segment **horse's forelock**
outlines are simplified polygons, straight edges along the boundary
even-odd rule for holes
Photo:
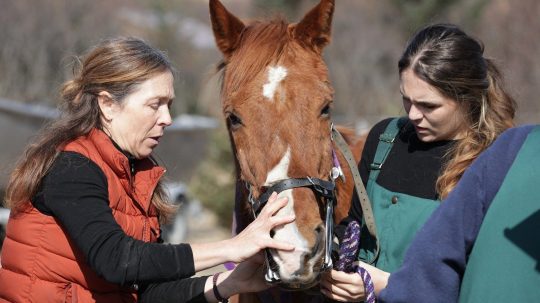
[[[224,83],[229,91],[235,91],[251,80],[257,77],[260,73],[265,71],[267,66],[274,64],[280,61],[283,55],[287,45],[291,41],[288,32],[288,25],[286,21],[279,17],[267,22],[255,22],[246,27],[242,34],[238,45],[228,61],[221,66],[227,75]]]

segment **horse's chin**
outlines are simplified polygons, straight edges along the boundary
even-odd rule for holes
[[[280,288],[287,291],[305,291],[309,289],[311,289],[318,285],[320,281],[319,276],[320,275],[316,275],[315,278],[302,280],[281,281],[279,285]]]
[[[315,244],[308,249],[298,248],[291,252],[287,252],[271,250],[271,257],[269,260],[270,267],[274,269],[280,278],[279,285],[282,289],[293,291],[300,291],[309,289],[315,286],[319,283],[321,270],[323,269],[325,246],[324,232],[317,232],[317,238]],[[297,247],[301,247],[299,244]]]
[[[310,289],[319,284],[320,278],[320,269],[322,265],[322,256],[319,256],[314,266],[305,272],[301,275],[295,274],[289,275],[284,273],[280,271],[280,278],[279,287],[285,290],[292,291],[302,291]]]
[[[312,288],[318,284],[318,280],[316,280],[308,284],[293,283],[287,284],[280,284],[280,288],[287,291],[304,291]]]

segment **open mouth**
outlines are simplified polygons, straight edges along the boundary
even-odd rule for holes
[[[427,128],[421,127],[415,125],[415,128],[417,132],[424,132],[428,130]]]

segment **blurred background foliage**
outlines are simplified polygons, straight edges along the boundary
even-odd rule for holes
[[[177,99],[173,106],[173,115],[184,113],[207,115],[222,120],[219,99],[219,78],[215,67],[222,57],[215,48],[209,21],[207,0],[97,0],[93,1],[77,0],[0,0],[0,97],[28,103],[55,104],[59,85],[71,76],[75,56],[104,38],[118,36],[137,36],[166,51],[181,73],[175,84]],[[401,114],[397,69],[397,61],[408,38],[420,27],[428,23],[441,22],[455,23],[484,42],[486,55],[496,59],[506,78],[508,86],[519,102],[518,123],[540,123],[540,62],[538,58],[540,54],[540,1],[536,0],[337,0],[333,28],[333,43],[324,51],[335,90],[335,120],[363,131],[382,117]],[[190,186],[193,193],[206,205],[218,211],[225,225],[230,223],[230,212],[234,194],[234,168],[227,135],[223,125],[211,137],[207,158],[193,177]],[[223,0],[224,4],[239,17],[249,20],[259,16],[268,17],[278,12],[290,20],[296,21],[315,4],[317,0]]]

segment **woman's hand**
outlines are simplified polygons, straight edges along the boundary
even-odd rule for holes
[[[260,253],[247,260],[237,265],[230,275],[224,279],[223,285],[224,291],[229,295],[240,293],[258,292],[269,288],[271,285],[267,284],[264,278],[264,255]]]
[[[220,295],[227,298],[237,294],[257,292],[265,290],[271,287],[264,279],[264,265],[263,267],[264,257],[262,253],[260,253],[247,260],[237,265],[233,270],[221,273],[218,277],[216,284]],[[206,282],[205,287],[205,296],[208,302],[215,302],[217,301],[213,293],[212,287],[213,287],[212,277],[209,277]]]
[[[327,297],[334,300],[344,302],[362,302],[365,298],[364,285],[360,276],[356,273],[347,273],[331,269],[331,271],[323,274],[320,285],[321,287],[321,292]]]
[[[194,267],[196,272],[202,270],[227,262],[241,263],[265,248],[271,248],[279,250],[294,250],[294,246],[291,244],[275,240],[270,237],[270,231],[274,228],[294,221],[294,216],[280,217],[274,215],[288,203],[287,198],[277,199],[277,194],[273,193],[269,199],[267,205],[263,208],[258,217],[239,234],[231,239],[210,243],[194,243],[190,244],[194,261]]]
[[[295,249],[292,244],[275,240],[270,237],[270,231],[276,227],[295,221],[295,216],[279,217],[274,215],[287,204],[289,199],[285,198],[277,199],[277,194],[274,192],[270,197],[267,203],[254,221],[250,224],[239,234],[230,240],[227,244],[229,260],[236,263],[240,263],[252,256],[258,253],[261,249],[268,248],[291,251]]]
[[[324,274],[321,280],[321,292],[327,297],[338,301],[347,302],[356,302],[363,301],[366,296],[363,282],[359,274],[355,273],[346,273],[334,270]],[[360,266],[367,270],[370,275],[374,285],[375,291],[375,295],[378,295],[380,291],[386,287],[390,273],[381,270],[375,267],[362,262],[360,262]]]

